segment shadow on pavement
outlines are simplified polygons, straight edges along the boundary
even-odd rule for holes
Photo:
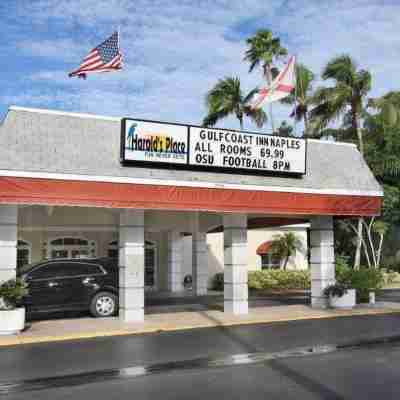
[[[322,384],[296,370],[293,369],[284,364],[284,362],[279,360],[273,360],[264,365],[274,370],[293,381],[298,385],[304,388],[310,392],[318,396],[322,399],[327,400],[344,400],[344,397],[325,385]]]

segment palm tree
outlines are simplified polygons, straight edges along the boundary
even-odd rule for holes
[[[369,99],[368,103],[368,107],[378,110],[385,128],[388,127],[392,127],[400,122],[400,92],[392,91],[379,98],[373,98]]]
[[[277,75],[277,70],[273,66],[273,62],[282,57],[287,55],[287,49],[281,46],[280,39],[273,36],[272,32],[268,30],[258,30],[254,36],[246,40],[248,47],[244,59],[250,63],[249,72],[252,72],[255,67],[261,66],[263,70],[263,74],[267,81],[268,85],[270,85],[274,76]],[[272,107],[270,103],[270,111],[272,130],[275,131],[272,115]]]
[[[289,96],[286,97],[281,100],[282,103],[291,105],[295,107],[290,117],[294,117],[298,121],[303,120],[305,129],[304,136],[308,136],[309,130],[309,123],[308,112],[311,104],[312,98],[313,87],[312,86],[315,77],[314,73],[310,70],[303,64],[296,64],[296,87]]]
[[[313,97],[313,102],[316,106],[311,112],[311,119],[318,120],[320,128],[324,128],[331,122],[350,113],[350,120],[353,133],[357,138],[360,152],[364,155],[364,147],[362,133],[360,126],[360,119],[363,109],[364,102],[367,94],[371,88],[371,76],[369,72],[365,70],[358,70],[355,61],[348,55],[341,55],[328,62],[322,73],[322,78],[326,80],[330,79],[334,81],[334,86],[319,88]]]
[[[303,250],[303,245],[300,239],[292,232],[289,232],[282,235],[276,235],[272,241],[271,250],[275,253],[279,255],[280,257],[284,258],[284,262],[283,269],[286,270],[287,264],[290,257],[295,254],[298,249],[299,251]]]
[[[234,114],[239,121],[241,131],[243,128],[243,122],[244,116],[248,117],[259,127],[263,126],[267,119],[265,112],[261,109],[254,110],[250,107],[249,102],[257,91],[257,89],[252,90],[245,97],[243,94],[239,78],[227,77],[227,78],[219,80],[217,84],[209,91],[206,97],[206,105],[208,110],[208,114],[203,121],[203,126],[213,126],[220,120],[232,114]]]
[[[360,118],[364,108],[364,102],[367,94],[371,88],[371,74],[365,70],[358,70],[355,61],[348,55],[341,55],[331,60],[325,67],[321,76],[325,80],[331,79],[334,83],[334,87],[326,87],[318,89],[315,94],[313,100],[316,106],[311,112],[311,119],[315,119],[318,123],[319,128],[324,128],[331,122],[341,117],[350,115],[350,122],[353,135],[357,137],[359,150],[362,155],[364,155],[364,146],[362,132],[360,128]],[[359,268],[360,262],[362,239],[362,220],[360,217],[358,222],[356,251],[354,265],[355,268]]]

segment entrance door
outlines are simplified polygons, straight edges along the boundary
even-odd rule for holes
[[[96,257],[96,249],[95,242],[91,241],[90,243],[87,239],[81,238],[69,237],[65,237],[52,240],[49,244],[48,255],[48,259],[73,258],[81,258]]]

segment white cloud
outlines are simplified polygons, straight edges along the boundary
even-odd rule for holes
[[[95,0],[38,0],[18,9],[18,16],[31,19],[33,25],[46,26],[56,23],[66,29],[61,36],[46,40],[27,37],[17,46],[24,54],[64,63],[65,71],[58,65],[53,71],[50,67],[32,73],[30,79],[33,85],[25,95],[16,95],[13,99],[33,105],[51,107],[56,105],[70,110],[117,115],[127,115],[166,120],[199,123],[204,115],[204,95],[218,79],[231,75],[240,76],[246,91],[262,82],[259,72],[248,74],[248,66],[242,61],[246,42],[231,39],[240,37],[243,31],[250,33],[262,26],[270,29],[279,34],[291,53],[297,53],[301,61],[319,73],[323,65],[333,56],[347,52],[359,61],[360,67],[370,69],[374,76],[374,96],[396,87],[400,44],[397,21],[400,5],[382,5],[381,0],[342,0],[327,2],[308,0],[277,0],[265,2],[257,0],[208,0],[188,1],[110,0],[106,2]],[[123,72],[89,77],[86,81],[66,78],[68,70],[77,66],[84,55],[116,27],[121,24],[122,46],[126,60],[126,66]],[[276,104],[274,114],[277,120],[288,119],[289,108]],[[237,122],[232,117],[220,124],[237,128]],[[2,103],[11,100],[10,96],[3,95]]]
[[[80,43],[71,39],[47,40],[36,41],[27,39],[17,43],[17,49],[21,51],[24,54],[37,57],[41,57],[54,60],[62,60],[68,62],[78,62],[90,49]]]

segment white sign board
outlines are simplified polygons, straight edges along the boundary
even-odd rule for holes
[[[188,130],[187,126],[174,125],[136,120],[125,120],[125,125],[122,138],[124,142],[123,157],[125,161],[157,162],[175,164],[187,164],[188,146]]]
[[[217,170],[228,172],[250,170],[256,172],[263,172],[285,174],[304,174],[306,170],[306,141],[303,139],[260,134],[230,130],[199,127],[128,119],[124,119],[122,123],[121,140],[121,159],[124,164],[134,163],[138,165],[142,163],[163,164],[174,164],[177,168]]]
[[[195,165],[220,168],[248,169],[288,173],[294,173],[305,174],[305,165],[306,141],[298,138],[283,137],[234,131],[194,127],[190,127],[190,144],[189,165]]]

